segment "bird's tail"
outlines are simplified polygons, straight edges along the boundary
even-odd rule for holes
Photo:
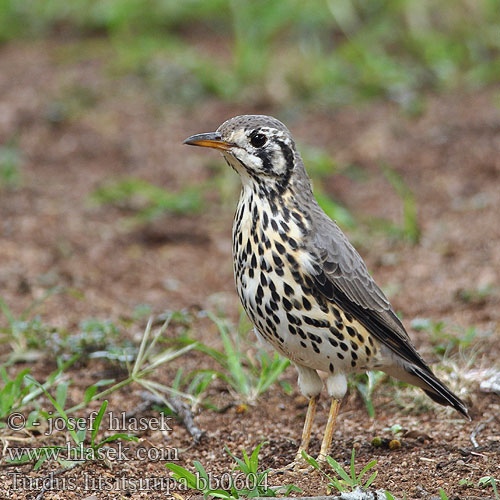
[[[412,363],[404,362],[382,368],[390,375],[420,388],[434,401],[444,406],[451,406],[468,419],[471,420],[467,407],[457,396],[440,381],[424,363],[420,366]]]
[[[425,369],[415,365],[405,367],[407,372],[411,375],[418,378],[420,383],[412,382],[419,387],[432,399],[436,402],[444,406],[450,406],[467,418],[471,420],[468,410],[465,404],[452,392],[432,373],[430,369]]]

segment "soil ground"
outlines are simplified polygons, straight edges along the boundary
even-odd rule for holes
[[[392,103],[380,103],[328,112],[280,112],[299,143],[326,149],[342,167],[326,179],[326,189],[362,222],[350,235],[378,283],[388,292],[396,312],[400,311],[416,345],[427,360],[442,367],[436,371],[469,403],[473,419],[471,423],[421,397],[415,390],[382,383],[374,393],[375,420],[369,418],[359,394],[352,389],[344,401],[336,428],[331,456],[346,464],[354,446],[359,467],[376,459],[378,475],[374,486],[408,498],[428,498],[442,487],[450,498],[488,497],[493,492],[476,487],[479,478],[490,475],[500,479],[500,401],[496,394],[480,392],[479,384],[492,368],[499,369],[500,322],[500,119],[496,87],[473,95],[428,96],[422,116],[408,118]],[[110,318],[117,323],[130,317],[137,304],[150,304],[155,312],[221,308],[236,322],[240,306],[233,286],[230,231],[237,190],[230,193],[231,203],[222,203],[216,190],[205,192],[206,209],[199,215],[166,216],[132,230],[123,226],[123,209],[89,204],[89,194],[108,180],[129,176],[139,177],[174,191],[189,183],[208,181],[218,160],[217,154],[184,147],[181,140],[194,133],[214,130],[223,120],[240,113],[277,113],[273,107],[254,105],[237,109],[215,100],[197,104],[187,111],[166,101],[158,104],[140,79],[111,75],[101,57],[71,57],[69,47],[50,44],[5,46],[0,53],[0,143],[15,138],[22,155],[22,186],[0,192],[0,294],[17,316],[52,286],[59,285],[80,293],[60,293],[45,301],[39,311],[44,322],[70,331],[85,317]],[[179,449],[179,464],[190,468],[196,459],[218,479],[234,465],[224,450],[225,444],[238,456],[266,440],[261,452],[263,468],[278,468],[292,461],[298,444],[307,403],[297,391],[293,367],[282,376],[294,389],[288,395],[276,384],[253,406],[242,407],[222,382],[216,382],[207,393],[213,403],[227,411],[198,410],[194,423],[206,433],[197,445],[180,422],[172,422],[172,432],[147,430],[139,434],[143,442],[125,446]],[[134,479],[168,477],[163,461],[134,459],[86,464],[57,476],[42,498],[73,499],[95,494],[99,498],[170,498],[166,491],[152,488],[136,491]],[[401,225],[402,202],[383,175],[379,165],[387,164],[397,170],[415,195],[422,238],[417,246],[369,229],[370,218],[384,218]],[[40,498],[41,482],[60,467],[51,462],[35,472],[32,464],[14,467],[1,464],[1,498]],[[478,331],[470,346],[448,352],[444,361],[437,355],[428,332],[411,330],[410,320],[423,317],[457,326],[458,337],[472,325]],[[107,364],[89,361],[71,367],[70,405],[81,402],[85,388],[100,379],[124,376]],[[168,384],[181,364],[186,371],[217,367],[206,355],[192,352],[155,372],[154,379]],[[289,473],[268,478],[271,485],[295,483],[307,495],[325,494],[326,482],[316,474]],[[58,124],[53,118],[63,97],[81,88],[97,101]],[[140,386],[111,394],[108,411],[132,411],[142,400]],[[190,336],[220,349],[216,329],[204,319],[195,319]],[[55,359],[48,357],[11,366],[9,374],[28,366],[39,381],[55,369]],[[317,454],[328,411],[328,401],[323,396],[313,430],[311,453]],[[396,423],[404,429],[399,450],[372,447],[372,437],[392,438],[389,428]],[[142,326],[134,324],[123,333],[137,342]],[[49,444],[62,444],[65,435],[53,435]],[[117,491],[105,491],[120,478],[124,481]],[[159,413],[150,409],[138,417],[156,418]],[[478,448],[470,439],[475,430]],[[86,416],[97,402],[81,413]],[[179,491],[187,499],[192,493]]]

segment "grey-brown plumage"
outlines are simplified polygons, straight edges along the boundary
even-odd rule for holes
[[[233,225],[233,254],[236,287],[242,303],[260,336],[293,361],[299,373],[299,387],[310,402],[300,450],[307,448],[316,399],[323,386],[316,369],[328,373],[326,382],[328,393],[334,400],[320,454],[322,459],[330,445],[333,424],[338,408],[336,401],[343,397],[347,388],[346,375],[351,372],[378,369],[421,388],[436,402],[451,406],[468,418],[468,411],[463,402],[438,380],[414,348],[408,335],[386,297],[370,276],[362,259],[336,224],[321,209],[313,195],[310,181],[290,133],[282,123],[268,116],[249,115],[235,117],[223,123],[215,133],[201,134],[188,138],[184,143],[220,149],[228,164],[238,172],[242,181],[242,190]]]

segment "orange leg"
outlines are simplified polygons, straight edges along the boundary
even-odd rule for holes
[[[340,402],[336,399],[332,397],[332,401],[331,405],[328,419],[324,435],[321,446],[320,453],[317,460],[320,461],[325,461],[328,452],[331,446],[333,436],[333,432],[336,420],[340,407]]]
[[[307,452],[310,440],[313,421],[315,416],[318,397],[318,395],[309,399],[309,403],[304,424],[301,443],[298,450],[296,455],[295,462],[303,461],[302,455],[302,451]]]

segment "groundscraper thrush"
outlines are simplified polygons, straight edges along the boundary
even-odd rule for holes
[[[185,140],[185,144],[214,148],[221,151],[227,163],[241,176],[242,189],[233,224],[232,237],[235,282],[238,294],[245,310],[255,327],[256,333],[292,362],[297,369],[300,392],[310,400],[296,461],[300,460],[302,450],[307,450],[318,397],[324,385],[316,370],[327,372],[326,387],[332,402],[328,420],[318,459],[324,459],[330,447],[339,404],[347,389],[346,375],[354,371],[381,370],[398,379],[419,387],[438,404],[451,406],[468,418],[468,411],[464,403],[436,378],[414,347],[405,329],[384,294],[371,277],[362,259],[336,224],[322,210],[314,197],[310,181],[289,130],[278,119],[261,115],[246,115],[232,118],[222,124],[216,132],[194,135]]]

